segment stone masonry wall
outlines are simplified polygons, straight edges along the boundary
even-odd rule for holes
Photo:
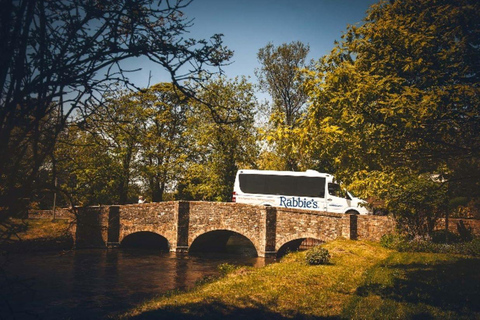
[[[265,211],[261,212],[258,206],[254,206],[242,204],[232,203],[198,202],[190,202],[189,227],[188,245],[191,245],[196,238],[201,235],[208,232],[218,230],[226,230],[238,233],[248,238],[254,245],[260,254],[266,250],[261,244],[265,242],[264,238],[265,222]]]
[[[276,250],[278,250],[287,242],[301,238],[312,238],[324,241],[332,240],[341,237],[350,237],[349,219],[349,215],[312,211],[290,209],[276,208],[277,213],[276,222]]]
[[[313,211],[257,206],[235,203],[173,201],[169,202],[78,208],[78,219],[76,227],[76,247],[105,247],[109,244],[119,243],[128,235],[138,232],[153,232],[167,238],[171,251],[187,251],[197,237],[212,231],[225,230],[236,232],[248,238],[254,245],[260,256],[273,254],[288,242],[304,238],[310,238],[327,241],[340,237],[350,239],[379,241],[382,235],[395,231],[395,222],[392,218],[384,216],[371,216],[338,214]],[[458,233],[458,226],[462,225],[464,230],[470,230],[473,235],[480,236],[480,221],[468,219],[450,219],[450,230]],[[42,217],[43,214],[32,213],[32,216]],[[51,218],[50,213],[46,213],[44,218]],[[437,227],[443,228],[441,220]]]
[[[87,207],[77,208],[78,215],[74,229],[75,239],[75,248],[105,248],[108,240],[108,227],[109,223],[108,219],[109,207],[100,207],[96,206],[94,207]]]
[[[379,241],[381,237],[385,234],[394,232],[396,224],[394,219],[388,216],[359,215],[355,217],[357,217],[357,239],[362,240]]]
[[[156,233],[166,238],[172,247],[176,247],[177,237],[177,223],[176,210],[177,202],[170,201],[168,202],[150,203],[126,205],[118,206],[120,218],[119,227],[119,238],[116,242],[121,242],[125,237],[132,233],[148,231]]]
[[[449,218],[449,231],[457,234],[461,234],[465,231],[476,237],[480,237],[480,220],[475,219]],[[445,219],[440,219],[437,221],[436,228],[437,230],[441,230],[445,229]]]

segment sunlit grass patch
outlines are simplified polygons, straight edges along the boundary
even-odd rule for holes
[[[165,296],[150,301],[122,316],[124,318],[153,318],[157,319],[178,318],[188,319],[205,318],[211,319],[240,318],[266,319],[273,318],[317,318],[328,317],[344,319],[413,319],[424,318],[445,319],[480,318],[480,274],[480,260],[457,255],[397,252],[369,242],[342,240],[338,240],[323,245],[331,253],[331,262],[327,265],[309,265],[305,259],[306,252],[292,253],[286,256],[279,262],[260,269],[245,267],[229,272],[220,280],[199,286],[188,292]]]
[[[69,248],[73,245],[73,237],[71,233],[71,222],[67,220],[57,220],[53,221],[48,219],[9,219],[5,226],[0,227],[1,241],[0,246],[3,250],[16,252],[19,251],[44,250],[50,249]]]
[[[355,290],[363,281],[363,275],[367,269],[388,255],[389,250],[383,248],[376,244],[358,242],[343,240],[339,240],[325,245],[332,255],[330,265],[309,266],[305,260],[305,252],[292,253],[283,258],[281,262],[255,270],[246,268],[244,272],[232,272],[220,280],[197,288],[189,292],[169,297],[163,297],[147,303],[133,310],[123,316],[128,318],[134,316],[143,317],[168,314],[178,316],[187,314],[212,318],[224,316],[238,317],[248,315],[252,312],[258,316],[273,317],[325,317],[339,315],[344,304]]]
[[[26,220],[16,219],[11,219],[11,224],[17,227],[18,232],[14,235],[12,235],[12,239],[29,240],[53,238],[61,237],[68,233],[70,225],[70,221],[66,220],[57,220],[53,221],[48,219],[30,219]]]
[[[26,221],[27,227],[25,231],[20,234],[21,239],[27,240],[43,238],[44,239],[53,238],[57,238],[62,237],[69,233],[70,221],[66,220],[55,220],[55,221],[39,219],[34,221],[33,219]]]
[[[480,259],[466,258],[461,256],[429,253],[405,253],[393,252],[388,258],[375,266],[367,272],[364,284],[356,289],[356,294],[345,307],[342,314],[343,318],[356,319],[383,319],[387,318],[410,319],[416,318],[453,319],[471,319],[480,317],[480,276],[478,272],[480,268]]]

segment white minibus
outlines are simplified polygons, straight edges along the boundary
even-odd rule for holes
[[[339,184],[335,183],[333,175],[310,170],[303,172],[258,170],[239,170],[236,176],[232,201],[242,203],[289,208],[293,208],[323,211],[337,213],[360,214],[364,215],[370,213],[366,206],[366,201],[355,197],[349,192],[341,189]]]

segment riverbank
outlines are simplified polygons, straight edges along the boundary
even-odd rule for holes
[[[315,319],[322,318],[345,319],[389,319],[393,318],[410,319],[418,318],[451,319],[471,319],[480,317],[480,259],[461,255],[399,252],[383,248],[379,244],[360,241],[337,240],[323,246],[329,250],[332,257],[330,265],[310,266],[305,262],[305,252],[294,253],[287,256],[280,262],[260,269],[246,268],[235,269],[222,279],[201,285],[186,293],[172,293],[145,303],[118,317],[124,319],[197,319],[201,318],[216,319]]]
[[[71,231],[71,221],[67,219],[59,219],[55,220],[45,219],[9,219],[8,224],[8,229],[0,229],[1,238],[0,247],[0,252],[17,253],[58,250],[67,250],[73,248],[73,237]]]

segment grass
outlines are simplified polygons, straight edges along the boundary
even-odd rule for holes
[[[5,225],[0,226],[0,234],[1,238],[0,245],[0,249],[10,252],[18,252],[42,250],[57,249],[66,249],[71,248],[73,241],[70,229],[70,221],[66,220],[57,220],[53,221],[48,219],[9,219]]]
[[[118,317],[126,319],[204,319],[320,319],[324,318],[339,319],[464,319],[480,318],[480,259],[466,256],[428,253],[406,253],[384,248],[378,244],[360,241],[338,240],[324,245],[332,257],[329,265],[309,266],[305,260],[305,252],[289,254],[281,262],[259,269],[241,268],[214,282],[203,284],[188,292],[174,292],[145,303]]]
[[[343,309],[342,318],[357,319],[383,319],[387,318],[408,319],[472,319],[480,317],[480,276],[478,272],[480,265],[480,259],[453,255],[429,253],[396,253],[392,254],[385,260],[366,272],[364,283],[356,289],[356,294]]]

